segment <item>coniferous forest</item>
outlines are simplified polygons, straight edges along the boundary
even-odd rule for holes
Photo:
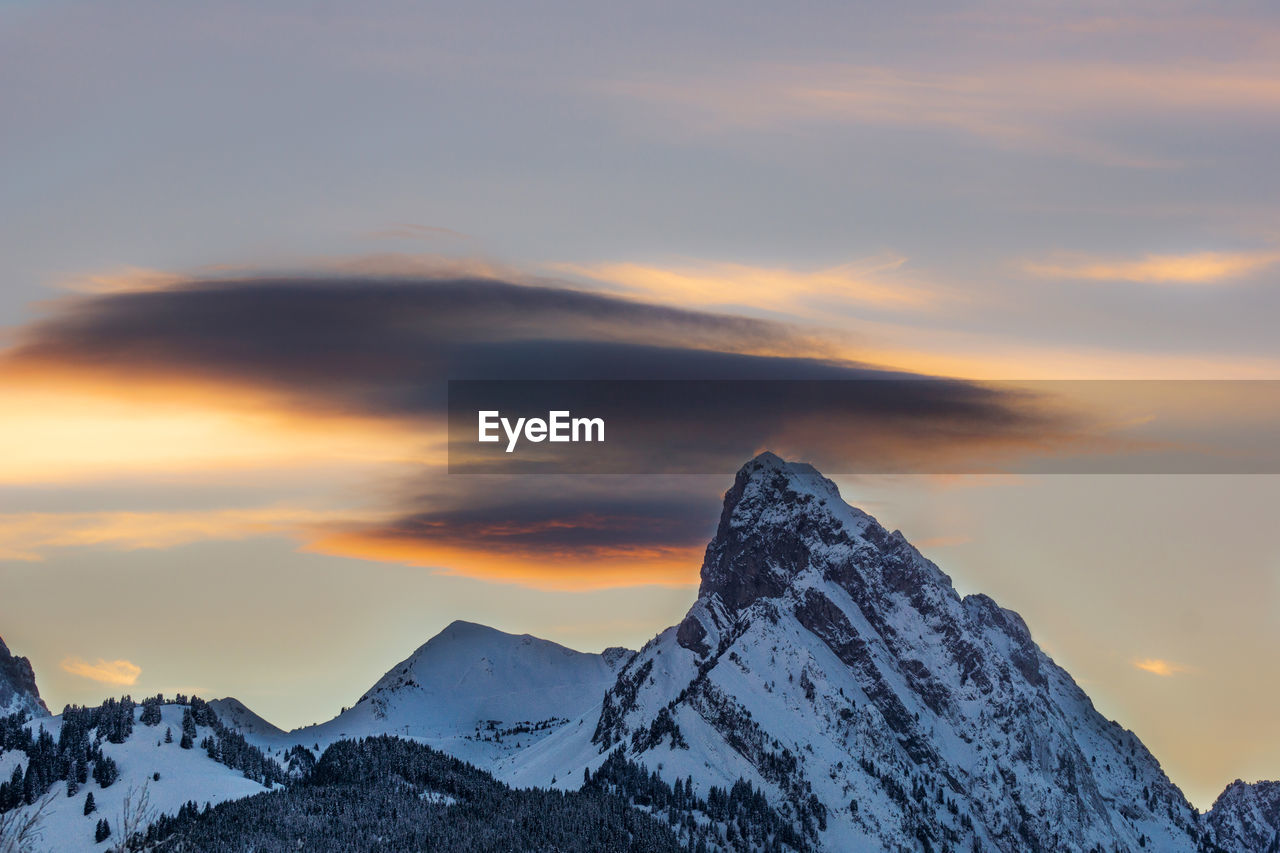
[[[40,727],[33,734],[24,713],[0,717],[0,751],[13,750],[26,754],[25,770],[16,769],[11,779],[0,781],[0,813],[37,801],[55,782],[66,781],[68,797],[73,795],[91,779],[104,789],[115,783],[119,772],[114,760],[102,752],[102,742],[121,744],[131,736],[137,721],[148,727],[159,725],[161,704],[184,705],[182,747],[192,749],[197,725],[213,730],[198,745],[213,759],[265,785],[282,783],[286,772],[235,731],[224,725],[209,705],[199,698],[179,695],[167,701],[162,695],[143,699],[135,722],[135,708],[140,707],[129,697],[110,699],[95,707],[67,706],[62,710],[62,721],[57,739]]]
[[[580,791],[511,789],[484,771],[423,745],[386,735],[330,745],[306,776],[282,789],[200,810],[194,803],[154,824],[140,848],[179,851],[371,851],[443,850],[458,851],[679,851],[804,849],[806,845],[745,782],[728,791],[713,788],[708,799],[699,799],[681,782],[674,788],[616,754]]]

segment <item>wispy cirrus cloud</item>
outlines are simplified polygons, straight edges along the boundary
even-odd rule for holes
[[[1280,251],[1221,252],[1209,251],[1180,254],[1148,254],[1138,258],[1112,258],[1066,253],[1062,253],[1045,261],[1025,263],[1023,270],[1039,277],[1074,280],[1117,281],[1154,284],[1195,285],[1219,284],[1244,278],[1280,262]]]
[[[61,282],[61,286],[75,292],[97,294],[133,292],[164,289],[184,281],[184,276],[162,270],[139,267],[124,267],[113,271],[90,273],[71,277]]]
[[[1106,165],[1151,168],[1181,165],[1178,160],[1157,154],[1138,143],[1115,141],[1106,129],[1107,123],[1144,116],[1199,117],[1207,121],[1229,115],[1257,116],[1280,105],[1280,66],[1271,58],[1232,62],[1093,62],[1077,60],[983,62],[953,58],[954,67],[935,70],[915,65],[868,65],[834,62],[810,63],[744,63],[699,73],[638,75],[593,84],[610,96],[658,109],[698,132],[793,127],[798,123],[875,125],[933,129],[960,134],[1002,148],[1069,156]]]
[[[319,510],[285,506],[242,509],[236,508],[178,511],[131,511],[15,513],[0,514],[0,560],[39,562],[51,549],[95,547],[117,550],[164,549],[199,541],[244,539],[259,536],[287,536],[303,538],[328,524],[340,522],[352,523],[360,514],[352,510]]]
[[[74,656],[62,660],[61,667],[67,673],[105,684],[127,686],[135,684],[142,671],[141,667],[128,660],[120,659],[110,661],[100,658],[93,663]]]

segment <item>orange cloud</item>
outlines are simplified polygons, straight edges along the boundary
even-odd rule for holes
[[[135,684],[142,671],[140,667],[130,661],[121,659],[109,661],[100,658],[93,664],[78,657],[68,657],[62,661],[61,668],[70,674],[106,684],[127,686]]]
[[[547,590],[578,591],[641,586],[690,587],[697,586],[704,547],[634,546],[611,546],[553,550],[508,550],[497,553],[485,551],[485,541],[476,541],[475,546],[437,543],[380,535],[376,531],[338,533],[322,537],[306,547],[305,551],[358,559],[434,568],[445,574]]]
[[[907,259],[896,254],[809,271],[721,262],[694,262],[667,266],[630,263],[558,264],[556,270],[620,287],[642,298],[685,305],[717,308],[744,307],[787,314],[827,315],[833,305],[856,304],[889,308],[918,310],[929,307],[936,297],[900,274]]]
[[[1270,266],[1280,261],[1280,252],[1201,252],[1179,255],[1150,254],[1135,260],[1099,259],[1067,256],[1056,262],[1026,264],[1023,269],[1037,276],[1052,278],[1175,284],[1213,284],[1247,275]]]
[[[1280,359],[1269,356],[1245,356],[1198,353],[1148,352],[1107,347],[1073,347],[995,340],[989,335],[933,327],[922,333],[920,327],[886,323],[853,323],[846,336],[857,333],[858,347],[845,347],[840,356],[922,374],[977,380],[1005,380],[1012,375],[1027,380],[1139,379],[1280,379]],[[902,346],[901,340],[911,340],[911,347]]]
[[[544,543],[526,544],[516,541],[525,536],[554,535],[591,525],[590,519],[519,522],[494,521],[468,538],[437,541],[398,534],[393,519],[344,510],[319,510],[284,506],[276,507],[170,512],[25,513],[0,515],[0,560],[42,561],[51,549],[93,547],[121,550],[164,549],[200,541],[245,539],[260,536],[281,536],[297,541],[304,552],[436,569],[441,573],[540,589],[581,590],[639,586],[689,587],[697,584],[703,549],[699,546],[634,543],[583,545]]]
[[[1147,658],[1133,661],[1133,667],[1163,677],[1168,677],[1178,674],[1188,673],[1193,671],[1190,667],[1157,658]]]
[[[186,280],[185,276],[154,269],[135,267],[126,267],[113,272],[98,272],[74,277],[62,283],[63,288],[82,293],[101,294],[161,290],[181,283]]]
[[[243,539],[259,536],[283,536],[300,542],[304,552],[437,569],[440,573],[541,589],[573,591],[638,586],[687,587],[697,585],[703,547],[659,544],[549,545],[524,546],[506,541],[508,537],[575,527],[579,522],[551,520],[538,524],[493,521],[487,535],[476,535],[473,542],[437,542],[398,535],[390,528],[372,526],[388,520],[346,511],[310,510],[291,506],[182,512],[31,513],[0,515],[0,560],[40,561],[55,548],[94,547],[124,550],[171,548],[198,541]],[[342,530],[356,523],[370,527],[358,531]]]

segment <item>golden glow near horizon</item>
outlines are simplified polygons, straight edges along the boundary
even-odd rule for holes
[[[298,409],[248,384],[215,386],[196,379],[157,379],[145,376],[80,375],[72,371],[26,371],[0,377],[0,445],[16,449],[0,461],[0,484],[71,482],[118,476],[218,473],[230,470],[283,469],[322,465],[392,463],[401,465],[435,463],[443,459],[443,447],[432,448],[420,424],[400,424],[391,419]]]

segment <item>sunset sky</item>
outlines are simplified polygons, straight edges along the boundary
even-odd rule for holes
[[[1280,13],[1268,3],[662,4],[219,4],[0,2],[0,259],[0,636],[31,660],[50,707],[126,692],[234,695],[283,728],[327,719],[454,618],[590,649],[641,644],[688,609],[728,478],[710,474],[472,477],[446,473],[445,382],[455,378],[852,378],[889,372],[954,378],[965,400],[924,400],[932,428],[974,440],[1003,473],[969,475],[916,464],[917,474],[837,476],[844,497],[905,534],[967,593],[981,591],[1023,615],[1040,645],[1071,672],[1104,713],[1135,731],[1201,809],[1231,780],[1280,777],[1280,573],[1277,391],[1222,385],[1136,394],[1078,387],[1079,419],[1051,418],[1006,384],[1026,380],[1280,380]],[[1225,461],[1196,476],[1091,466],[1052,476],[1002,465],[1029,452],[1170,460],[1194,445]],[[881,454],[935,449],[889,406],[857,441]],[[819,462],[827,449],[806,430],[790,430],[772,450]]]

